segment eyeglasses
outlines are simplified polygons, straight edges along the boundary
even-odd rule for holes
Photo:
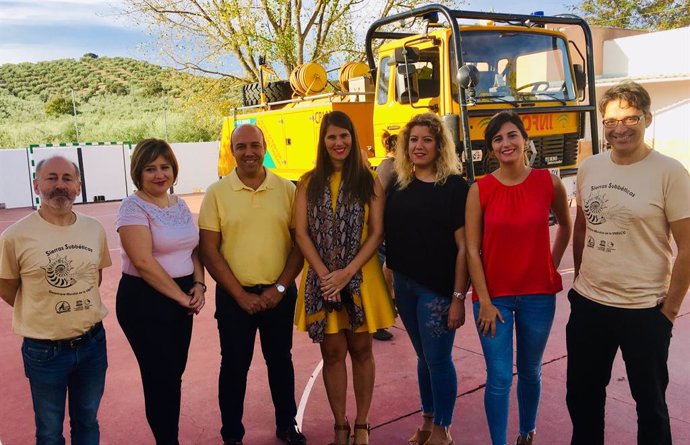
[[[603,126],[607,128],[616,128],[620,122],[625,126],[632,127],[638,124],[644,117],[644,115],[638,115],[634,116],[629,116],[622,119],[604,119],[602,122]]]

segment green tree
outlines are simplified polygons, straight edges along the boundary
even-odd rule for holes
[[[63,95],[58,94],[52,97],[47,101],[44,107],[45,111],[48,116],[54,117],[59,116],[65,114],[71,114],[73,111],[73,105],[70,99]]]
[[[159,36],[159,47],[176,63],[186,68],[247,81],[258,81],[259,75],[258,56],[262,55],[279,64],[288,73],[298,64],[313,61],[326,65],[336,55],[352,58],[361,58],[362,43],[356,41],[356,29],[360,31],[376,18],[428,3],[422,0],[197,0],[126,0],[127,8],[125,14],[152,28]],[[230,73],[208,68],[215,62],[227,60],[228,55],[236,60],[242,73]],[[439,0],[439,3],[450,3],[452,0]],[[464,2],[455,0],[454,4]]]
[[[690,0],[582,0],[580,4],[571,6],[574,11],[583,13],[584,18],[592,25],[623,28],[644,29],[651,31],[673,29],[690,25]]]

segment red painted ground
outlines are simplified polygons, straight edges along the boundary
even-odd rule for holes
[[[114,265],[104,271],[102,294],[111,313],[104,321],[108,336],[109,369],[103,403],[99,414],[103,444],[153,444],[153,439],[145,420],[141,384],[137,363],[114,316],[115,292],[120,273],[119,242],[113,227],[118,203],[79,205],[76,210],[98,218],[106,228]],[[377,365],[377,380],[370,420],[372,426],[371,443],[375,445],[404,444],[417,426],[419,405],[416,383],[415,356],[399,321],[392,342],[374,342]],[[219,344],[214,317],[214,282],[208,278],[210,298],[202,313],[196,318],[188,365],[183,381],[181,428],[181,444],[221,444],[219,411],[217,403],[217,381],[219,365]],[[11,332],[11,309],[0,302],[0,442],[4,445],[27,445],[34,441],[34,425],[28,383],[24,376],[20,350],[21,339]],[[470,323],[460,330],[456,339],[454,355],[460,382],[452,434],[457,445],[482,445],[490,443],[483,408],[484,363],[475,329]],[[548,445],[568,444],[571,428],[565,403],[565,329],[569,308],[564,291],[559,296],[556,318],[544,360],[542,401],[538,422],[538,443]],[[675,443],[690,444],[690,400],[686,397],[690,389],[690,315],[690,297],[675,325],[669,363],[671,384],[667,393]],[[274,436],[274,419],[264,363],[257,343],[245,407],[246,445],[282,444]],[[635,444],[636,416],[620,357],[616,362],[608,393],[607,414],[607,445]],[[306,402],[302,429],[312,445],[322,445],[332,440],[332,421],[320,373]],[[319,348],[310,342],[306,334],[295,332],[293,349],[298,405],[303,391],[320,360]],[[0,231],[21,217],[29,213],[30,209],[0,210]],[[572,257],[568,250],[561,268],[566,289],[572,281]],[[512,397],[509,439],[517,435],[517,407]],[[202,195],[184,197],[194,212],[198,210]],[[349,405],[350,418],[354,418],[354,400]]]

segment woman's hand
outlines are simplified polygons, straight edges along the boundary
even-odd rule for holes
[[[485,336],[490,332],[492,338],[495,337],[496,327],[496,319],[498,319],[502,324],[504,321],[502,316],[496,307],[491,302],[480,303],[480,308],[477,323],[480,333]]]
[[[349,282],[352,279],[352,275],[344,269],[339,269],[325,275],[321,280],[320,288],[322,293],[327,301],[340,301],[340,297],[339,293]]]
[[[453,330],[457,329],[462,326],[465,322],[465,309],[464,302],[456,298],[453,298],[450,305],[448,315],[448,329]]]
[[[205,305],[205,292],[201,284],[195,283],[192,287],[188,292],[188,294],[191,298],[189,302],[189,311],[188,311],[190,315],[194,314],[198,314]]]

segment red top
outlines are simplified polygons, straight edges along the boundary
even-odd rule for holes
[[[533,169],[522,183],[511,186],[504,185],[491,174],[478,180],[479,197],[483,216],[482,261],[487,287],[491,298],[506,296],[537,294],[554,294],[563,289],[561,277],[553,264],[549,231],[549,211],[554,195],[554,188],[549,170]],[[477,301],[476,292],[473,292],[473,300]]]

